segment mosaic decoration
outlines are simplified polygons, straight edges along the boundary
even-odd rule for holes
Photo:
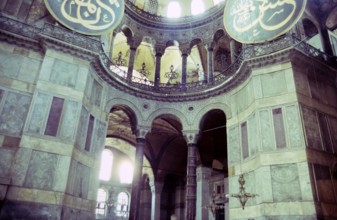
[[[75,31],[83,34],[92,35],[100,35],[106,32],[115,28],[120,22],[124,14],[124,0],[55,0],[44,0],[47,7],[49,11],[55,19],[65,26]]]
[[[259,43],[274,39],[290,30],[297,22],[301,17],[304,11],[306,4],[306,0],[299,1],[295,0],[228,0],[225,7],[224,16],[224,23],[226,30],[231,37],[242,43]]]

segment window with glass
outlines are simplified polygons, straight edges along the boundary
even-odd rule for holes
[[[120,192],[118,195],[117,200],[117,204],[116,209],[118,217],[119,216],[127,216],[128,212],[129,197],[127,193],[125,192]]]
[[[113,159],[113,155],[112,151],[108,149],[104,149],[102,153],[101,160],[100,168],[99,179],[102,180],[106,181],[110,180],[112,171]]]
[[[107,191],[101,188],[99,190],[98,188],[97,199],[96,214],[106,215],[105,214],[105,210],[107,198]]]
[[[205,8],[203,0],[192,0],[191,5],[191,14],[193,15],[197,15],[203,13],[205,10]]]
[[[122,162],[119,168],[119,171],[120,183],[125,184],[130,184],[132,183],[133,175],[133,167],[132,163],[128,161],[123,161],[125,162]]]
[[[167,17],[172,18],[179,18],[181,15],[181,7],[179,3],[180,2],[175,1],[171,1],[168,5],[167,12]]]

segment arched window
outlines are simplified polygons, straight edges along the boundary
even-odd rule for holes
[[[181,15],[181,7],[179,3],[180,2],[175,1],[171,1],[168,5],[167,12],[167,17],[174,18],[179,18]]]
[[[200,14],[204,12],[205,10],[205,8],[203,0],[192,0],[191,5],[191,14],[194,15]]]
[[[129,198],[128,194],[124,192],[120,192],[118,195],[117,200],[117,204],[116,209],[118,217],[119,216],[127,216],[129,209],[128,211]]]
[[[100,169],[99,178],[101,180],[107,181],[110,180],[112,170],[113,158],[113,153],[108,149],[104,149],[102,153]]]
[[[119,172],[120,182],[121,183],[129,184],[132,183],[133,175],[133,166],[130,161],[125,161],[122,163],[121,164],[119,168]]]
[[[105,214],[105,210],[107,198],[107,191],[101,188],[99,188],[98,191],[97,195],[97,199],[96,214],[106,215]]]
[[[218,3],[225,1],[223,0],[213,0],[214,5],[220,4]]]

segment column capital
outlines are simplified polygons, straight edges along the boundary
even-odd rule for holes
[[[165,50],[166,47],[162,45],[156,45],[155,48],[155,56],[160,56],[160,57],[164,54]]]
[[[209,51],[213,51],[213,50],[215,46],[215,42],[213,41],[206,43],[205,46],[206,50]]]
[[[136,140],[137,139],[145,139],[145,136],[148,135],[146,134],[150,132],[151,128],[147,126],[137,126],[135,129]]]
[[[136,50],[141,43],[142,41],[142,39],[135,38],[131,37],[133,38],[128,38],[127,41],[127,43],[130,47],[130,49],[135,50]]]
[[[190,54],[191,50],[191,48],[189,47],[181,47],[179,48],[182,54],[182,56],[188,56]]]
[[[198,140],[199,136],[199,130],[186,130],[182,132],[184,133],[183,134],[188,145],[189,144],[196,144]]]

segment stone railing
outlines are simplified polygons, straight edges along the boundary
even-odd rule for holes
[[[280,51],[284,51],[294,49],[303,53],[308,56],[317,58],[325,62],[336,62],[336,57],[331,57],[317,49],[291,35],[285,35],[273,41],[261,44],[249,45],[244,45],[241,52],[234,63],[208,81],[204,80],[185,84],[160,84],[156,86],[150,81],[135,77],[128,80],[126,76],[126,72],[113,64],[109,57],[105,54],[100,41],[97,37],[90,37],[76,33],[60,26],[49,24],[45,24],[44,28],[35,27],[7,17],[0,15],[0,32],[12,34],[30,39],[31,41],[38,42],[46,36],[50,38],[58,40],[67,44],[68,46],[81,48],[88,51],[92,51],[96,58],[91,60],[99,60],[100,65],[104,67],[104,71],[100,74],[103,79],[108,80],[111,85],[114,80],[122,83],[123,86],[153,94],[163,95],[184,96],[198,93],[202,94],[205,91],[209,92],[220,88],[226,91],[226,86],[234,81],[241,73],[240,69],[244,61],[253,60],[259,57],[268,56],[275,54]]]

